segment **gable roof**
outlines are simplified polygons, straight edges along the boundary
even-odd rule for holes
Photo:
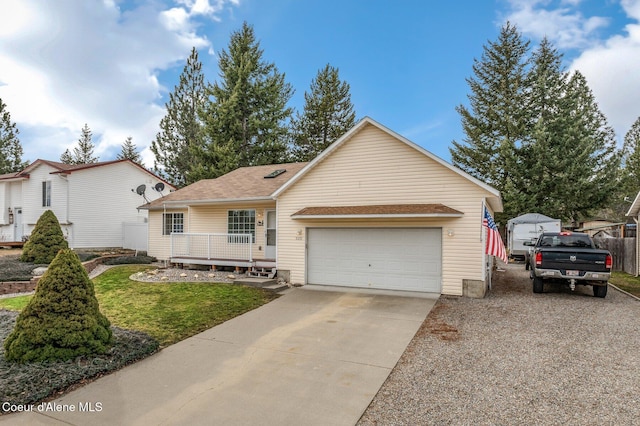
[[[0,180],[18,179],[28,179],[31,172],[41,165],[47,165],[56,170],[50,173],[55,174],[69,174],[78,171],[91,169],[121,163],[128,163],[161,181],[170,188],[174,189],[176,187],[162,178],[133,161],[128,159],[124,159],[83,164],[77,164],[73,165],[49,160],[37,159],[20,172],[0,175]]]
[[[640,215],[640,191],[636,196],[626,215],[627,216],[635,217]]]
[[[273,196],[277,197],[298,181],[317,165],[325,159],[341,146],[351,139],[367,126],[373,126],[395,138],[446,168],[468,180],[493,195],[486,200],[494,212],[501,212],[503,208],[500,192],[496,189],[472,176],[442,159],[402,136],[377,122],[369,117],[364,117],[353,127],[310,162],[292,179],[289,180],[274,192]]]
[[[144,209],[150,209],[159,208],[165,205],[178,205],[207,204],[234,201],[273,200],[273,193],[284,184],[295,176],[307,163],[285,163],[272,165],[241,167],[215,179],[207,179],[196,182],[140,207]],[[270,178],[264,177],[271,173],[280,170],[286,171]]]

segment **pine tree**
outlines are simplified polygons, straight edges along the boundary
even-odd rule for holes
[[[78,142],[77,146],[73,148],[72,154],[68,149],[61,155],[60,160],[62,163],[69,164],[90,164],[98,162],[98,157],[94,157],[93,154],[95,147],[92,141],[92,133],[86,122],[81,131],[82,132]]]
[[[60,250],[38,283],[34,296],[18,316],[15,327],[4,342],[5,356],[9,361],[24,362],[38,362],[63,360],[69,360],[81,355],[88,355],[104,353],[113,339],[109,321],[100,311],[93,285],[77,255],[70,249]]]
[[[285,82],[284,74],[279,73],[275,65],[262,60],[263,53],[256,38],[252,27],[245,22],[240,30],[232,33],[228,50],[222,50],[219,58],[220,82],[216,82],[209,87],[208,92],[211,98],[204,108],[205,130],[205,146],[198,152],[204,159],[200,177],[216,177],[225,172],[241,166],[271,164],[287,161],[289,157],[287,142],[289,134],[288,123],[292,114],[292,109],[286,106],[293,93],[291,85]]]
[[[327,64],[323,69],[319,70],[317,76],[311,82],[310,92],[304,92],[305,103],[302,115],[298,114],[294,123],[293,157],[298,161],[310,161],[351,128],[354,124],[356,115],[351,101],[350,88],[348,83],[340,80],[338,69]]]
[[[11,117],[6,105],[0,97],[0,174],[10,173],[19,171],[26,167],[27,163],[22,161],[23,150],[18,138],[19,131],[14,123],[11,121]]]
[[[136,145],[132,142],[132,138],[130,135],[121,146],[121,152],[117,155],[117,159],[128,159],[133,161],[138,164],[142,165],[142,158],[140,154],[137,150]]]
[[[624,137],[624,143],[623,147],[624,155],[624,163],[623,182],[622,186],[625,192],[624,196],[634,199],[640,190],[640,117],[638,117]]]
[[[38,264],[49,264],[61,249],[68,248],[68,244],[65,239],[56,216],[51,210],[46,210],[39,218],[29,238],[25,244],[19,260],[23,262],[30,262]]]
[[[165,176],[168,181],[179,187],[187,185],[196,181],[196,177],[191,176],[190,170],[198,167],[199,161],[197,153],[202,143],[202,124],[199,118],[199,112],[203,108],[206,97],[206,86],[202,69],[202,64],[199,59],[197,51],[194,46],[180,77],[179,83],[169,95],[169,100],[166,104],[167,113],[160,123],[161,130],[157,135],[150,148],[155,156],[154,167],[155,171]]]
[[[509,166],[514,163],[512,156],[516,147],[520,145],[526,133],[527,120],[522,107],[525,97],[525,81],[529,41],[524,41],[515,26],[507,23],[501,30],[497,42],[490,42],[484,49],[481,60],[474,60],[473,71],[475,76],[467,79],[471,92],[469,96],[470,110],[463,105],[458,106],[457,110],[461,116],[463,130],[466,135],[463,142],[453,141],[450,150],[453,164],[477,178],[501,190],[505,198],[510,197],[504,190],[510,188]]]
[[[66,149],[60,158],[60,162],[64,163],[65,164],[74,164],[73,161],[74,161],[70,151],[68,150],[70,149]]]
[[[530,115],[526,136],[520,150],[516,152],[517,159],[513,176],[518,190],[508,192],[512,197],[509,201],[513,216],[531,212],[536,212],[544,207],[544,214],[553,217],[559,217],[563,202],[563,194],[566,189],[558,186],[555,181],[555,177],[563,172],[564,146],[566,142],[563,134],[564,118],[561,113],[561,101],[566,91],[568,75],[564,70],[562,64],[562,56],[545,37],[531,58],[531,67],[526,80],[527,93],[523,107]]]
[[[608,205],[618,181],[621,156],[617,149],[614,130],[610,127],[604,114],[600,110],[583,74],[577,71],[569,79],[561,113],[566,118],[563,133],[565,142],[563,151],[564,169],[566,173],[562,175],[565,179],[556,183],[567,189],[563,195],[564,209],[558,217],[576,222],[587,217],[595,211]]]

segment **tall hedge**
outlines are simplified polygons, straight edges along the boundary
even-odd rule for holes
[[[68,248],[68,244],[64,237],[59,223],[56,216],[51,210],[47,210],[39,218],[27,242],[25,243],[20,260],[24,262],[31,262],[39,264],[50,264],[60,250]]]
[[[93,285],[77,255],[69,248],[60,251],[38,283],[33,297],[18,317],[14,329],[4,342],[5,356],[9,361],[26,362],[39,362],[51,360],[68,360],[80,355],[86,355],[104,353],[112,341],[112,333],[109,320],[100,312]]]

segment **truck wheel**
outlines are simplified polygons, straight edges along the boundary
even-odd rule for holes
[[[605,298],[607,293],[608,285],[603,285],[601,286],[597,285],[593,285],[593,290],[595,298],[596,297]]]
[[[534,277],[533,280],[533,292],[536,293],[542,293],[543,291],[543,279],[539,277]]]

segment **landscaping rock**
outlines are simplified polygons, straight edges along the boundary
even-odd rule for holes
[[[38,267],[34,269],[33,269],[31,273],[32,275],[37,276],[41,276],[47,271],[48,267]]]

